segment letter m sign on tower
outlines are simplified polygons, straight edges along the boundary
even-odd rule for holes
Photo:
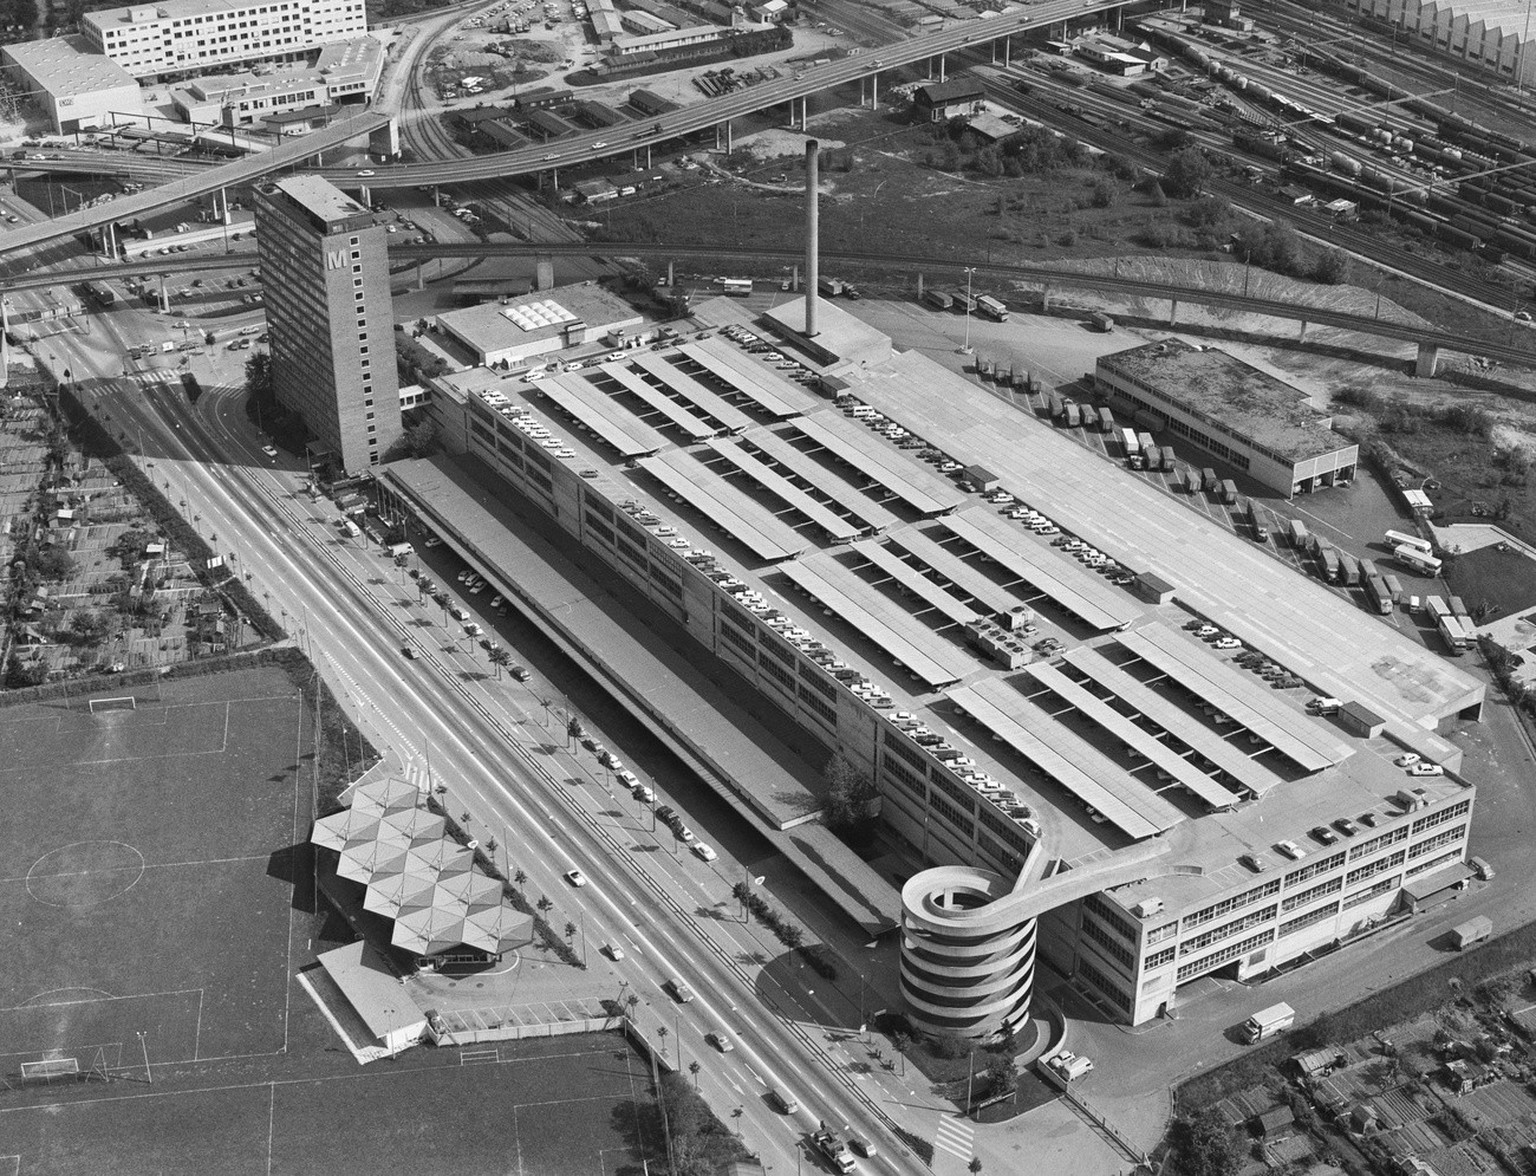
[[[338,270],[346,268],[347,259],[345,250],[329,250],[326,254],[326,263],[327,269],[334,270]]]

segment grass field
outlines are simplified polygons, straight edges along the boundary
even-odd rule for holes
[[[0,912],[16,930],[0,963],[0,1076],[13,1077],[23,1062],[53,1051],[110,1070],[141,1070],[145,1051],[156,1065],[278,1051],[284,1048],[291,884],[273,871],[273,857],[307,833],[309,789],[297,787],[302,717],[299,699],[283,673],[267,669],[164,684],[163,701],[92,715],[80,699],[0,710],[0,788],[5,789],[7,818],[0,828]]]
[[[1476,609],[1484,600],[1493,608],[1482,623],[1498,620],[1536,606],[1536,572],[1530,559],[1517,550],[1501,551],[1493,545],[1459,556],[1447,566],[1446,581],[1452,592],[1462,596],[1469,609]]]
[[[416,1053],[396,1064],[190,1090],[133,1087],[117,1097],[0,1110],[0,1153],[21,1157],[20,1176],[76,1176],[84,1172],[112,1172],[121,1176],[230,1176],[326,1172],[331,1176],[367,1176],[384,1171],[440,1172],[449,1170],[467,1176],[516,1172],[620,1176],[661,1158],[640,1145],[633,1124],[650,1099],[645,1065],[614,1035],[503,1044],[494,1062],[459,1066],[453,1054]]]

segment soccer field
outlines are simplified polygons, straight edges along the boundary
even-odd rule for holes
[[[0,912],[15,931],[0,962],[0,1077],[16,1083],[24,1061],[75,1057],[83,1073],[142,1074],[146,1055],[153,1065],[279,1052],[285,1044],[291,882],[283,875],[289,847],[304,840],[309,821],[305,710],[288,678],[278,670],[257,670],[165,683],[163,697],[128,709],[92,709],[79,699],[0,709],[0,782],[7,818],[0,826]]]

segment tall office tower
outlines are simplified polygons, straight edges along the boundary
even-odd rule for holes
[[[272,379],[277,402],[301,415],[314,437],[312,458],[328,457],[332,465],[352,474],[376,465],[402,429],[384,228],[375,225],[370,210],[319,177],[302,175],[283,179],[255,194],[255,222],[271,344]]]

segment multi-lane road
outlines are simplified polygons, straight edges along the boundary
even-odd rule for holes
[[[742,1108],[730,1124],[779,1171],[794,1171],[805,1135],[821,1119],[878,1140],[882,1157],[864,1163],[865,1172],[918,1172],[921,1167],[886,1129],[885,1117],[846,1073],[815,1026],[832,1021],[830,1007],[775,969],[740,962],[777,953],[752,925],[697,917],[690,912],[729,905],[730,883],[742,873],[725,858],[710,867],[685,853],[657,852],[648,811],[594,779],[574,792],[567,782],[578,766],[557,750],[535,693],[509,679],[496,680],[458,633],[441,628],[437,606],[418,597],[382,555],[339,538],[330,514],[298,490],[305,473],[268,462],[232,384],[208,390],[194,406],[154,374],[115,378],[115,347],[123,334],[141,335],[136,312],[106,316],[89,349],[77,349],[68,336],[52,341],[55,363],[88,380],[93,411],[111,414],[113,431],[126,432],[154,480],[185,501],[271,610],[299,636],[367,735],[403,767],[430,762],[434,781],[447,786],[452,810],[472,813],[470,828],[504,841],[508,860],[528,873],[527,888],[557,899],[555,917],[582,917],[588,961],[647,1002],[640,1019],[670,1027],[663,1049],[700,1063],[700,1091],[723,1118]],[[803,1107],[797,1115],[779,1115],[764,1097],[769,1086],[788,1083]],[[660,988],[669,976],[686,977],[699,995],[692,1003],[676,1004]],[[738,1047],[726,1055],[705,1044],[706,1032],[727,1029]],[[623,945],[627,958],[615,966],[595,950],[604,942]],[[591,883],[576,891],[561,876],[579,866]],[[420,650],[417,661],[401,656],[405,644]]]

